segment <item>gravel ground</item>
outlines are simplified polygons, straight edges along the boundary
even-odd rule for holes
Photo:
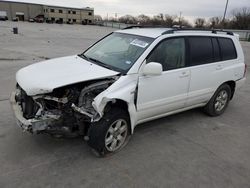
[[[55,139],[45,135],[31,135],[23,132],[17,127],[10,108],[8,98],[15,85],[15,72],[22,67],[47,59],[80,53],[91,44],[114,29],[110,28],[93,26],[26,23],[0,22],[0,165],[0,187],[27,188],[32,187],[61,187],[163,187],[203,187],[223,187],[227,188],[234,187],[250,187],[250,143],[250,78],[248,77],[246,85],[235,96],[224,115],[214,118],[206,116],[198,109],[193,110],[164,118],[138,126],[128,146],[115,155],[105,158],[97,158],[90,152],[89,148],[81,138],[73,139]],[[242,42],[248,66],[250,67],[250,43]],[[14,35],[11,31],[17,25],[19,29],[19,35]]]

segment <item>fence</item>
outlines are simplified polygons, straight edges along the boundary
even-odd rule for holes
[[[116,22],[102,22],[101,25],[103,26],[110,27],[114,28],[121,29],[134,25],[135,24],[128,24]]]
[[[109,27],[120,29],[122,29],[133,25],[134,24],[129,24],[114,22],[102,22],[100,25],[104,26]],[[240,38],[240,40],[249,41],[250,41],[250,30],[239,30],[227,29],[225,30],[232,31],[234,33],[238,34]]]
[[[228,31],[232,31],[234,33],[238,34],[240,38],[240,40],[249,41],[250,41],[250,30],[230,30],[232,29],[228,30]]]

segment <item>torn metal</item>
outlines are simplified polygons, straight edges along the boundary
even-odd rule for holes
[[[110,78],[106,80],[98,81],[88,84],[82,84],[70,86],[64,88],[60,88],[56,90],[51,93],[47,94],[32,96],[28,96],[25,92],[20,86],[17,86],[16,92],[13,93],[11,99],[11,103],[15,113],[19,125],[26,131],[33,133],[42,133],[63,134],[75,132],[83,132],[85,126],[88,126],[92,121],[97,121],[101,118],[94,108],[92,104],[95,97],[106,90],[111,85],[116,81],[117,77],[113,78]]]

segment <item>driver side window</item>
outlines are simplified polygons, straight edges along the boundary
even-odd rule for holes
[[[156,47],[147,58],[147,63],[152,62],[156,62],[162,64],[163,70],[164,71],[171,70],[179,68],[185,67],[185,39],[183,38],[174,38],[172,39],[168,39],[163,41],[159,44]]]

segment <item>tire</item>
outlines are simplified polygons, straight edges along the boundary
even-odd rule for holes
[[[205,113],[213,117],[218,116],[222,114],[223,114],[227,107],[231,98],[232,92],[230,86],[227,84],[222,84],[217,90],[213,96],[204,108]]]
[[[93,123],[90,127],[88,131],[88,138],[89,136],[88,142],[89,146],[94,150],[94,153],[101,157],[115,153],[121,150],[128,142],[130,137],[131,137],[130,126],[130,121],[128,113],[124,110],[116,107],[108,111],[103,117],[100,121]]]

